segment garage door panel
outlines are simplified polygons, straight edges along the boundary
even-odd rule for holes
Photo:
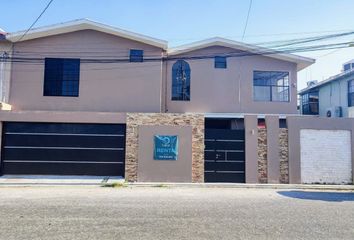
[[[43,174],[66,175],[101,175],[105,176],[110,175],[124,176],[125,152],[125,124],[83,124],[61,123],[34,123],[12,122],[3,124],[3,137],[1,174]]]
[[[4,142],[5,146],[22,146],[45,147],[70,147],[93,148],[120,148],[125,141],[124,137],[111,136],[107,135],[96,136],[66,135],[41,135],[5,134],[6,136]]]
[[[76,150],[68,149],[39,149],[27,148],[23,149],[9,148],[4,148],[3,152],[6,157],[2,160],[22,160],[29,161],[33,160],[54,161],[78,161],[82,160],[87,161],[92,161],[115,162],[124,162],[125,154],[125,150],[117,150],[113,151],[92,149],[91,150],[83,149],[74,149]]]
[[[100,164],[90,163],[92,164],[73,163],[67,164],[69,163],[21,163],[11,162],[5,164],[4,171],[7,174],[23,174],[46,175],[83,175],[106,176],[117,176],[124,172],[124,164]]]
[[[227,171],[231,169],[234,171],[245,171],[245,163],[242,161],[238,162],[224,161],[205,161],[205,169],[206,171],[210,170],[219,171]]]
[[[245,161],[245,154],[244,150],[244,149],[237,152],[228,152],[227,155],[228,160],[236,160]]]
[[[204,154],[205,160],[226,160],[226,159],[230,160],[241,161],[245,161],[245,154],[243,150],[235,151],[216,151],[213,150],[209,151],[205,151],[205,156]]]
[[[230,140],[218,139],[214,141],[207,140],[206,142],[205,140],[205,146],[207,149],[222,150],[240,150],[244,149],[244,142],[241,140]]]
[[[227,159],[224,157],[226,156],[225,152],[217,152],[213,150],[211,151],[205,151],[205,152],[204,156],[205,160],[212,160],[219,159],[223,160]]]
[[[244,134],[244,130],[238,130],[220,129],[207,129],[207,131],[205,131],[205,139],[215,139],[234,140],[243,140],[245,139]]]
[[[112,134],[112,132],[125,135],[125,124],[93,124],[67,123],[39,123],[17,122],[8,122],[4,128],[5,132],[9,132],[32,133],[56,133],[61,132],[59,133],[93,134]]]
[[[244,181],[244,173],[238,173],[220,172],[206,172],[205,174],[205,178],[209,179],[208,182],[236,182],[243,183]]]

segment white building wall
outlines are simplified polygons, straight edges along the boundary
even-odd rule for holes
[[[354,105],[353,107],[349,107],[348,110],[348,117],[350,118],[354,118]]]
[[[300,134],[301,162],[301,179],[302,183],[315,183],[338,184],[345,184],[352,183],[351,140],[351,135],[350,131],[342,130],[323,130],[301,129]]]

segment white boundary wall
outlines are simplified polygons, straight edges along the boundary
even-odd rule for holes
[[[351,139],[351,132],[346,130],[324,130],[300,129],[300,136],[301,160],[301,179],[302,183],[315,183],[338,184],[348,184],[352,183]]]

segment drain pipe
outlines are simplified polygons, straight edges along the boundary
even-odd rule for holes
[[[8,53],[4,51],[1,55],[0,60],[0,84],[1,98],[1,102],[5,102],[6,94],[4,87],[6,85],[4,84],[5,78],[5,63],[8,57]]]
[[[1,55],[0,62],[0,86],[1,98],[1,102],[3,102],[4,98],[3,89],[3,85],[5,84],[3,84],[5,76],[4,76],[5,71],[4,66],[5,57],[5,53],[4,51]]]

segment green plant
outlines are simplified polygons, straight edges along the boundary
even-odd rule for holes
[[[156,184],[158,185],[153,185],[153,187],[165,188],[168,187],[167,185],[163,184]]]
[[[125,182],[115,182],[113,183],[105,183],[100,186],[105,187],[118,188],[127,187],[127,183]]]

